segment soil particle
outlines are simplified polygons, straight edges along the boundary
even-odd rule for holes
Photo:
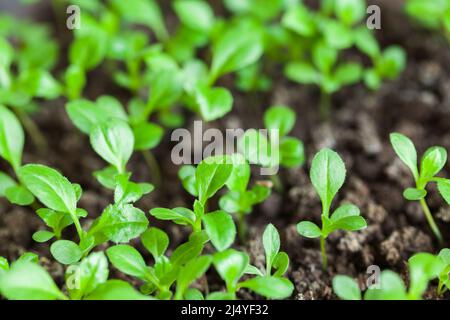
[[[419,252],[433,252],[433,247],[431,239],[428,235],[414,227],[410,226],[393,232],[386,241],[381,242],[380,247],[381,253],[388,263],[392,265],[401,265],[403,261],[407,260],[412,254]]]

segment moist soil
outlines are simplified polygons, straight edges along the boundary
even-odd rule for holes
[[[389,143],[389,133],[396,131],[407,134],[414,142],[420,154],[430,146],[439,144],[450,151],[450,52],[448,43],[437,35],[429,33],[410,24],[401,10],[400,1],[372,1],[382,7],[382,29],[376,33],[382,45],[398,44],[406,50],[408,58],[407,68],[398,80],[387,82],[378,92],[371,92],[361,85],[349,87],[334,96],[332,117],[329,122],[322,122],[318,114],[319,93],[315,88],[291,83],[283,78],[278,67],[270,72],[275,85],[269,93],[248,93],[234,92],[235,102],[233,112],[221,120],[203,125],[221,129],[237,127],[244,128],[261,128],[263,111],[272,104],[285,104],[295,109],[299,118],[291,135],[304,140],[308,162],[303,167],[295,169],[281,169],[279,174],[283,187],[282,192],[274,191],[268,200],[255,208],[247,218],[249,233],[246,242],[237,242],[236,247],[249,252],[253,265],[264,267],[264,254],[261,241],[262,232],[268,223],[273,223],[280,232],[282,243],[281,248],[289,255],[291,262],[287,275],[296,286],[292,299],[336,299],[331,287],[331,280],[335,274],[346,274],[359,280],[361,287],[365,285],[368,267],[374,265],[399,272],[407,283],[407,259],[416,252],[438,252],[441,248],[431,232],[418,203],[405,201],[401,193],[414,182],[406,168],[395,155]],[[50,102],[42,102],[43,107],[32,117],[45,136],[49,145],[47,151],[37,150],[28,138],[24,155],[24,163],[40,163],[56,167],[73,182],[79,183],[84,191],[79,206],[87,210],[90,216],[82,221],[86,228],[112,200],[113,194],[99,185],[92,176],[92,172],[103,167],[104,163],[91,149],[88,139],[71,124],[64,109],[65,100],[61,99]],[[322,272],[319,241],[302,238],[296,231],[296,224],[302,220],[320,221],[320,201],[311,184],[308,174],[312,155],[323,147],[332,147],[344,158],[347,168],[347,180],[334,205],[348,201],[357,205],[368,222],[368,228],[360,232],[346,233],[340,231],[330,235],[327,241],[329,269]],[[52,259],[47,245],[34,242],[31,237],[34,232],[46,228],[31,208],[20,208],[0,199],[0,255],[14,261],[22,253],[29,251],[39,254],[41,261],[59,284],[63,285],[64,268]],[[162,143],[153,151],[161,167],[163,184],[139,202],[138,207],[147,212],[154,207],[192,206],[194,200],[183,189],[177,177],[178,167],[171,162],[170,155],[173,146],[168,129]],[[115,86],[103,70],[90,73],[86,97],[93,99],[104,94],[113,95],[125,102],[131,97]],[[445,248],[450,244],[450,209],[432,186],[428,196],[429,205],[445,239]],[[157,226],[168,232],[171,240],[170,251],[187,239],[188,231],[180,226],[155,220],[149,217],[150,225]],[[141,154],[135,153],[128,167],[137,181],[151,181],[152,177]],[[212,269],[207,275],[209,290],[224,290],[224,284]],[[139,286],[138,282],[112,268],[110,278],[123,278]],[[426,299],[440,299],[435,294],[436,282],[432,284],[425,295]],[[239,298],[248,299],[260,298],[242,289]],[[186,112],[186,128],[190,127],[196,118]],[[232,87],[233,77],[222,79],[220,85]],[[65,238],[77,238],[73,230],[66,230]],[[450,167],[446,166],[441,175],[450,177]],[[0,162],[0,170],[9,170],[5,162]],[[200,281],[196,286],[205,290],[205,281]],[[142,249],[137,238],[132,244]],[[255,176],[253,182],[264,178]],[[210,208],[218,207],[215,201]]]

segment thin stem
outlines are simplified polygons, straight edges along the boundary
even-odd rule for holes
[[[327,121],[330,119],[331,109],[331,95],[323,90],[321,90],[320,103],[320,116],[322,121]]]
[[[241,243],[245,243],[247,232],[247,225],[245,219],[245,214],[241,212],[239,212],[238,215],[238,226],[239,238],[241,242]]]
[[[162,183],[161,173],[160,168],[153,154],[148,150],[143,150],[142,153],[147,164],[150,170],[150,172],[152,176],[152,182],[158,187],[160,187]]]
[[[44,153],[48,148],[48,146],[45,138],[38,127],[36,125],[27,114],[23,111],[18,109],[13,109],[16,113],[32,141],[33,141],[33,143],[37,148],[39,152]]]
[[[322,265],[323,271],[326,271],[328,262],[326,251],[325,242],[325,237],[321,236],[320,239],[320,243],[322,259]]]
[[[274,188],[277,192],[282,194],[284,191],[283,183],[282,183],[280,178],[276,173],[275,175],[271,175],[270,178],[273,183]]]
[[[429,208],[425,200],[426,199],[420,199],[420,203],[424,212],[426,218],[428,222],[430,227],[435,235],[438,239],[440,244],[444,243],[443,242],[443,239],[439,229],[434,220],[432,216]]]
[[[76,217],[76,213],[70,213],[72,219],[76,228],[80,241],[81,242],[84,238],[84,232],[79,221],[77,215]]]

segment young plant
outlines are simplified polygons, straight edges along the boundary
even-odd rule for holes
[[[323,269],[326,270],[327,266],[326,239],[329,234],[337,230],[354,231],[361,230],[367,227],[366,221],[360,214],[359,208],[352,204],[344,204],[338,207],[330,217],[330,209],[334,198],[345,182],[346,172],[345,164],[339,155],[331,149],[323,149],[316,154],[311,164],[310,177],[313,185],[321,200],[322,206],[322,212],[321,217],[322,225],[320,229],[315,223],[308,221],[303,221],[297,224],[297,229],[298,233],[307,238],[320,238],[320,243]]]
[[[199,232],[205,230],[214,247],[221,252],[233,244],[236,234],[236,227],[230,214],[224,211],[220,210],[212,212],[208,212],[207,201],[213,197],[227,182],[233,170],[233,164],[228,156],[214,156],[205,159],[195,168],[192,166],[185,166],[180,170],[179,175],[186,190],[196,197],[192,210],[185,208],[175,208],[171,209],[161,208],[155,208],[150,210],[150,214],[156,218],[162,220],[170,220],[177,224],[190,226],[194,234]]]
[[[69,266],[66,271],[66,286],[69,298],[59,289],[47,271],[39,265],[38,256],[30,259],[23,256],[9,266],[7,260],[0,257],[0,293],[6,298],[12,300],[69,300],[81,300],[142,300],[148,298],[135,290],[131,285],[124,281],[120,280],[108,280],[109,271],[108,266],[108,262],[103,252],[97,252],[89,255],[76,265]]]
[[[276,172],[280,166],[288,168],[294,168],[303,164],[305,159],[304,148],[303,142],[296,138],[287,135],[294,127],[296,120],[296,113],[291,109],[284,106],[271,106],[264,114],[264,125],[267,130],[267,136],[260,131],[253,129],[248,129],[238,142],[239,150],[251,164],[257,164],[268,169],[275,184],[275,188],[281,191],[282,187],[281,182],[277,179]]]
[[[284,72],[287,78],[299,83],[317,85],[321,90],[320,112],[323,119],[328,119],[331,112],[331,95],[339,91],[342,87],[364,81],[367,86],[372,89],[378,89],[383,79],[395,79],[405,66],[405,54],[401,48],[392,46],[382,53],[376,39],[363,22],[366,11],[365,0],[355,0],[353,1],[323,1],[320,11],[314,12],[302,4],[296,4],[287,10],[282,20],[282,25],[291,32],[291,41],[286,43],[292,52],[292,57],[285,67]],[[364,70],[363,65],[357,62],[339,62],[340,53],[354,46],[371,58],[374,66]],[[302,43],[301,47],[292,45],[293,41]]]
[[[165,255],[167,249],[169,244],[169,238],[165,232],[157,228],[151,227],[141,235],[141,241],[144,246],[150,253],[154,260],[154,266],[147,266],[141,254],[134,248],[128,245],[119,245],[111,247],[107,249],[107,255],[113,266],[125,274],[138,278],[145,283],[140,287],[141,292],[147,295],[153,294],[159,299],[184,299],[189,290],[189,285],[202,276],[208,270],[213,257],[206,255],[201,256],[202,251],[205,244],[208,240],[208,236],[203,232],[199,232],[191,235],[188,242],[184,243],[174,250],[170,258]],[[176,288],[173,293],[172,286],[176,283]]]
[[[226,183],[226,185],[229,190],[226,194],[221,197],[219,203],[221,209],[229,213],[237,215],[239,233],[241,241],[245,239],[247,227],[245,221],[245,216],[251,213],[254,205],[261,203],[270,196],[271,188],[262,184],[257,183],[250,189],[247,188],[250,180],[250,166],[241,154],[234,154],[231,156],[233,163],[233,169],[231,174]]]
[[[207,296],[207,299],[216,300],[232,300],[236,299],[236,294],[240,289],[245,288],[265,297],[271,299],[283,299],[291,297],[294,287],[290,280],[283,276],[287,270],[289,263],[289,258],[285,252],[280,252],[280,242],[279,235],[276,229],[273,225],[269,224],[266,229],[263,235],[263,242],[266,258],[266,269],[262,271],[255,267],[249,264],[249,258],[247,254],[233,249],[229,249],[225,251],[216,253],[213,259],[213,263],[217,271],[226,284],[227,292],[214,292]],[[255,275],[255,277],[242,281],[240,279],[245,275]],[[271,272],[275,269],[274,273]]]
[[[402,195],[408,200],[413,201],[419,201],[426,218],[431,229],[442,245],[443,239],[441,233],[432,216],[429,208],[425,199],[427,194],[426,188],[428,183],[432,182],[436,183],[441,195],[448,204],[450,204],[450,180],[435,176],[443,169],[447,161],[447,151],[442,147],[436,146],[428,148],[422,157],[419,170],[417,160],[417,151],[412,141],[407,137],[399,133],[391,133],[390,140],[394,150],[403,163],[409,168],[412,173],[415,183],[415,187],[407,188]]]
[[[86,211],[76,207],[83,191],[79,185],[70,183],[67,179],[54,169],[41,165],[30,164],[20,168],[19,175],[24,184],[46,208],[39,209],[37,213],[52,231],[38,231],[33,236],[34,241],[46,242],[54,237],[58,239],[51,245],[50,250],[55,259],[63,264],[72,264],[77,262],[86,255],[96,246],[109,240],[119,243],[127,242],[141,234],[147,227],[148,221],[143,212],[132,205],[151,189],[128,181],[128,176],[119,178],[115,194],[115,204],[107,207],[100,217],[96,219],[92,226],[86,232],[82,227],[79,219],[88,215]],[[78,244],[72,241],[60,239],[62,230],[74,223],[79,239]]]
[[[364,300],[420,300],[427,288],[430,281],[439,277],[443,270],[444,265],[441,258],[428,253],[417,253],[408,260],[410,284],[408,290],[399,275],[392,271],[388,270],[381,272],[379,281],[377,285],[368,288],[364,295]],[[362,300],[362,295],[358,283],[350,277],[342,275],[338,275],[333,278],[333,290],[338,297],[344,300]]]
[[[407,14],[412,18],[419,23],[424,27],[431,30],[436,31],[442,30],[445,34],[450,43],[450,0],[431,0],[427,1],[413,0],[407,0],[405,4],[405,9]]]
[[[16,181],[5,172],[0,171],[0,197],[6,197],[11,203],[23,206],[34,204],[35,199],[34,197],[23,184],[18,173],[22,165],[22,156],[24,144],[24,133],[19,121],[16,117],[13,112],[0,104],[0,157],[7,161],[11,166],[15,174],[19,178],[19,182]]]
[[[135,122],[132,115],[128,115],[119,101],[111,96],[101,96],[94,102],[82,99],[69,102],[66,106],[67,113],[74,124],[79,130],[91,137],[91,143],[94,149],[103,157],[107,157],[105,151],[97,150],[102,139],[102,130],[111,133],[116,132],[116,139],[111,146],[124,142],[122,147],[125,151],[128,159],[133,149],[137,151],[141,151],[152,159],[150,168],[156,184],[161,182],[159,167],[150,152],[150,150],[157,146],[161,141],[164,131],[160,126],[154,123],[146,121]],[[100,171],[95,172],[94,174],[102,185],[110,189],[115,189],[115,175],[124,173],[125,168],[112,159],[106,159],[112,165]]]

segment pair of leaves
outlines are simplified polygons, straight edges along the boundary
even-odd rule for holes
[[[409,168],[413,175],[416,184],[416,188],[408,188],[404,193],[405,198],[409,200],[418,200],[422,199],[426,196],[426,192],[425,188],[428,182],[435,180],[438,184],[438,187],[444,199],[450,204],[450,193],[448,189],[448,180],[440,178],[435,179],[435,176],[440,172],[447,162],[447,152],[444,148],[435,146],[428,149],[426,151],[422,157],[420,165],[420,172],[418,168],[417,152],[413,142],[407,137],[399,133],[392,133],[390,136],[390,140],[395,152],[405,165]]]

